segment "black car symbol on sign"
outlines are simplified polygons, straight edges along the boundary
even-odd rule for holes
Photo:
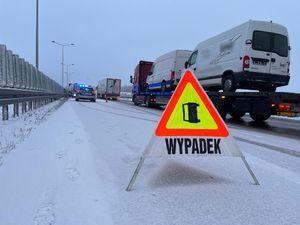
[[[199,107],[199,103],[189,102],[188,103],[182,104],[183,116],[183,121],[185,121],[191,123],[198,123],[200,122],[200,118],[199,120],[198,117],[197,107]]]

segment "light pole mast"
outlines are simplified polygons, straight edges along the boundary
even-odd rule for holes
[[[66,78],[67,86],[68,88],[69,82],[69,68],[70,66],[74,66],[76,64],[65,64],[66,68],[66,72],[67,78],[66,76],[67,80]]]
[[[62,63],[61,61],[62,69],[62,73],[61,71],[62,79],[62,86],[63,88],[64,80],[64,47],[69,46],[75,45],[74,43],[64,44],[59,43],[55,41],[52,41],[52,43],[56,44],[62,47]]]

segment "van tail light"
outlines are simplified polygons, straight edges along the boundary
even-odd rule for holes
[[[249,69],[250,65],[250,60],[249,56],[245,55],[243,59],[243,70],[248,69]]]
[[[170,80],[174,80],[175,76],[175,71],[171,71],[170,78]]]
[[[278,107],[281,111],[290,111],[291,109],[291,105],[287,104],[279,104]]]

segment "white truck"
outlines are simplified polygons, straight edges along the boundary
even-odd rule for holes
[[[98,98],[106,98],[116,100],[120,97],[121,87],[121,81],[120,79],[110,78],[106,78],[102,80],[101,79],[98,83],[98,86],[96,87],[97,93]]]
[[[237,89],[248,89],[274,92],[277,87],[287,85],[290,78],[289,74],[290,60],[290,48],[287,29],[283,26],[272,22],[258,21],[251,20],[198,44],[185,65],[185,68],[188,68],[194,72],[201,84],[206,90],[217,91],[221,89],[225,91],[234,91]]]
[[[192,51],[186,50],[174,50],[163,55],[159,57],[155,60],[153,64],[149,75],[147,78],[146,85],[147,85],[146,89],[151,90],[160,90],[163,92],[171,90],[174,90],[178,83],[180,79],[182,73],[184,69],[185,62],[187,61],[190,56]]]

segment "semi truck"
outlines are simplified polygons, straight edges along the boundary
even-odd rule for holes
[[[98,83],[98,86],[96,87],[97,93],[98,98],[107,98],[111,99],[116,100],[120,97],[121,87],[121,81],[120,79],[110,78],[106,78],[102,80],[101,79]]]
[[[206,91],[207,94],[218,111],[224,119],[228,113],[233,119],[240,119],[247,113],[249,113],[250,117],[255,121],[261,122],[267,120],[272,115],[291,117],[295,117],[300,116],[300,93],[278,92],[267,91],[261,92],[241,92],[225,91],[221,92],[215,91]],[[141,60],[137,65],[134,72],[134,76],[130,76],[130,80],[133,85],[132,94],[132,100],[135,105],[139,105],[144,104],[149,107],[162,106],[168,104],[173,92],[149,91],[146,88],[146,80],[151,68],[153,62]]]

